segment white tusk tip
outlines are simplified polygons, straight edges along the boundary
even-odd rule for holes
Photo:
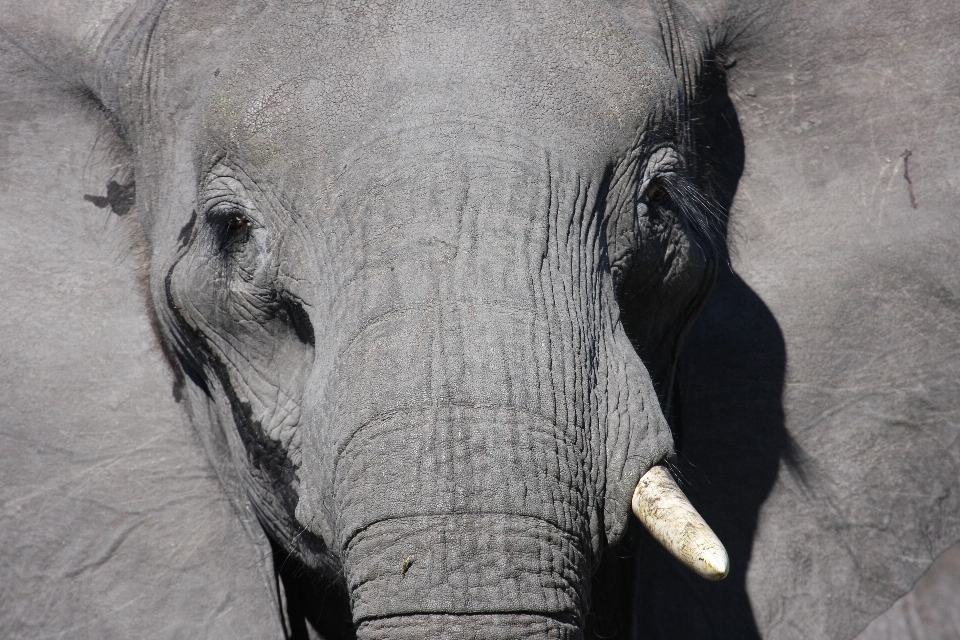
[[[725,550],[722,546],[717,549],[711,549],[705,552],[701,559],[701,568],[694,570],[701,576],[712,581],[718,581],[723,579],[729,574],[729,559]]]
[[[653,467],[639,480],[633,496],[632,509],[635,515],[653,536],[675,557],[699,575],[709,580],[718,581],[726,577],[729,571],[729,558],[724,546],[682,492],[667,469],[658,465]]]

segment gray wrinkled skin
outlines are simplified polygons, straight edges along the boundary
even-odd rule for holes
[[[871,622],[856,640],[891,640],[898,639],[921,640],[948,640],[960,636],[960,608],[956,605],[960,591],[960,545],[955,544],[930,567],[907,595],[899,600],[881,616]]]
[[[957,175],[958,13],[951,4],[692,3],[367,5],[116,0],[102,3],[0,3],[0,196],[6,221],[2,299],[18,311],[3,325],[4,349],[4,539],[19,560],[4,563],[0,630],[10,637],[428,637],[851,638],[892,604],[960,534],[958,471]],[[640,474],[664,459],[675,465],[689,495],[731,551],[732,575],[720,584],[696,581],[632,524],[628,500]],[[223,489],[204,468],[180,416],[190,421]],[[124,331],[78,330],[92,318]],[[162,454],[144,460],[144,437]],[[115,517],[91,518],[91,502]],[[80,602],[98,611],[83,621]]]

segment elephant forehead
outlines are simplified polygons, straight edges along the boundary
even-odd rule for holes
[[[322,7],[299,5],[282,6],[262,19],[263,26],[243,39],[230,65],[225,65],[211,102],[209,123],[236,140],[254,141],[262,154],[302,145],[327,157],[400,127],[426,127],[443,120],[489,122],[539,140],[547,147],[589,154],[592,149],[608,157],[611,151],[635,144],[639,132],[649,128],[649,123],[674,110],[678,84],[660,50],[626,27],[601,6],[581,6],[577,3],[491,7],[481,3],[467,3],[462,7],[398,3],[390,7],[373,8],[368,3],[323,3]]]

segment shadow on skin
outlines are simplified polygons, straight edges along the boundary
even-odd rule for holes
[[[748,596],[745,581],[759,511],[776,479],[781,458],[790,463],[790,440],[785,428],[782,400],[786,361],[784,337],[770,309],[724,261],[714,289],[688,335],[678,361],[672,406],[678,461],[676,473],[685,492],[725,544],[732,564],[729,576],[718,584],[704,581],[672,559],[645,531],[639,533],[634,595],[634,630],[642,640],[685,638],[760,639]],[[705,99],[695,114],[699,174],[726,216],[733,199],[744,165],[744,144],[735,109],[728,95],[724,69],[719,64],[705,82]]]
[[[284,612],[289,640],[309,640],[318,636],[310,634],[307,625],[317,632],[323,640],[355,640],[356,636],[353,625],[348,596],[341,585],[330,585],[323,582],[317,575],[298,560],[285,552],[271,540],[275,572],[285,595]]]
[[[760,638],[746,591],[745,581],[758,514],[776,479],[781,457],[789,451],[789,439],[785,430],[781,400],[785,363],[783,336],[772,314],[755,293],[732,271],[725,269],[718,278],[717,286],[687,339],[678,367],[675,420],[678,437],[678,474],[685,492],[725,544],[732,564],[729,576],[719,583],[706,582],[675,561],[646,533],[639,537],[635,616],[639,639],[687,638]]]

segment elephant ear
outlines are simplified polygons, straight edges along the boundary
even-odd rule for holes
[[[960,172],[957,153],[960,130],[960,5],[950,0],[913,1],[801,0],[784,4],[714,3],[699,9],[717,46],[721,74],[701,82],[697,148],[703,161],[713,166],[719,194],[733,195],[728,207],[731,262],[690,333],[679,362],[675,399],[681,471],[689,496],[729,549],[733,569],[725,582],[709,585],[684,572],[647,540],[641,540],[635,625],[640,638],[852,638],[907,591],[936,558],[960,537]]]
[[[157,638],[283,637],[277,610],[272,561],[250,535],[264,537],[254,525],[245,530],[171,393],[173,381],[150,325],[141,264],[134,182],[124,153],[112,154],[111,132],[100,111],[62,73],[45,70],[28,51],[40,28],[22,41],[9,36],[19,26],[6,21],[31,2],[0,11],[0,364],[0,637]]]

